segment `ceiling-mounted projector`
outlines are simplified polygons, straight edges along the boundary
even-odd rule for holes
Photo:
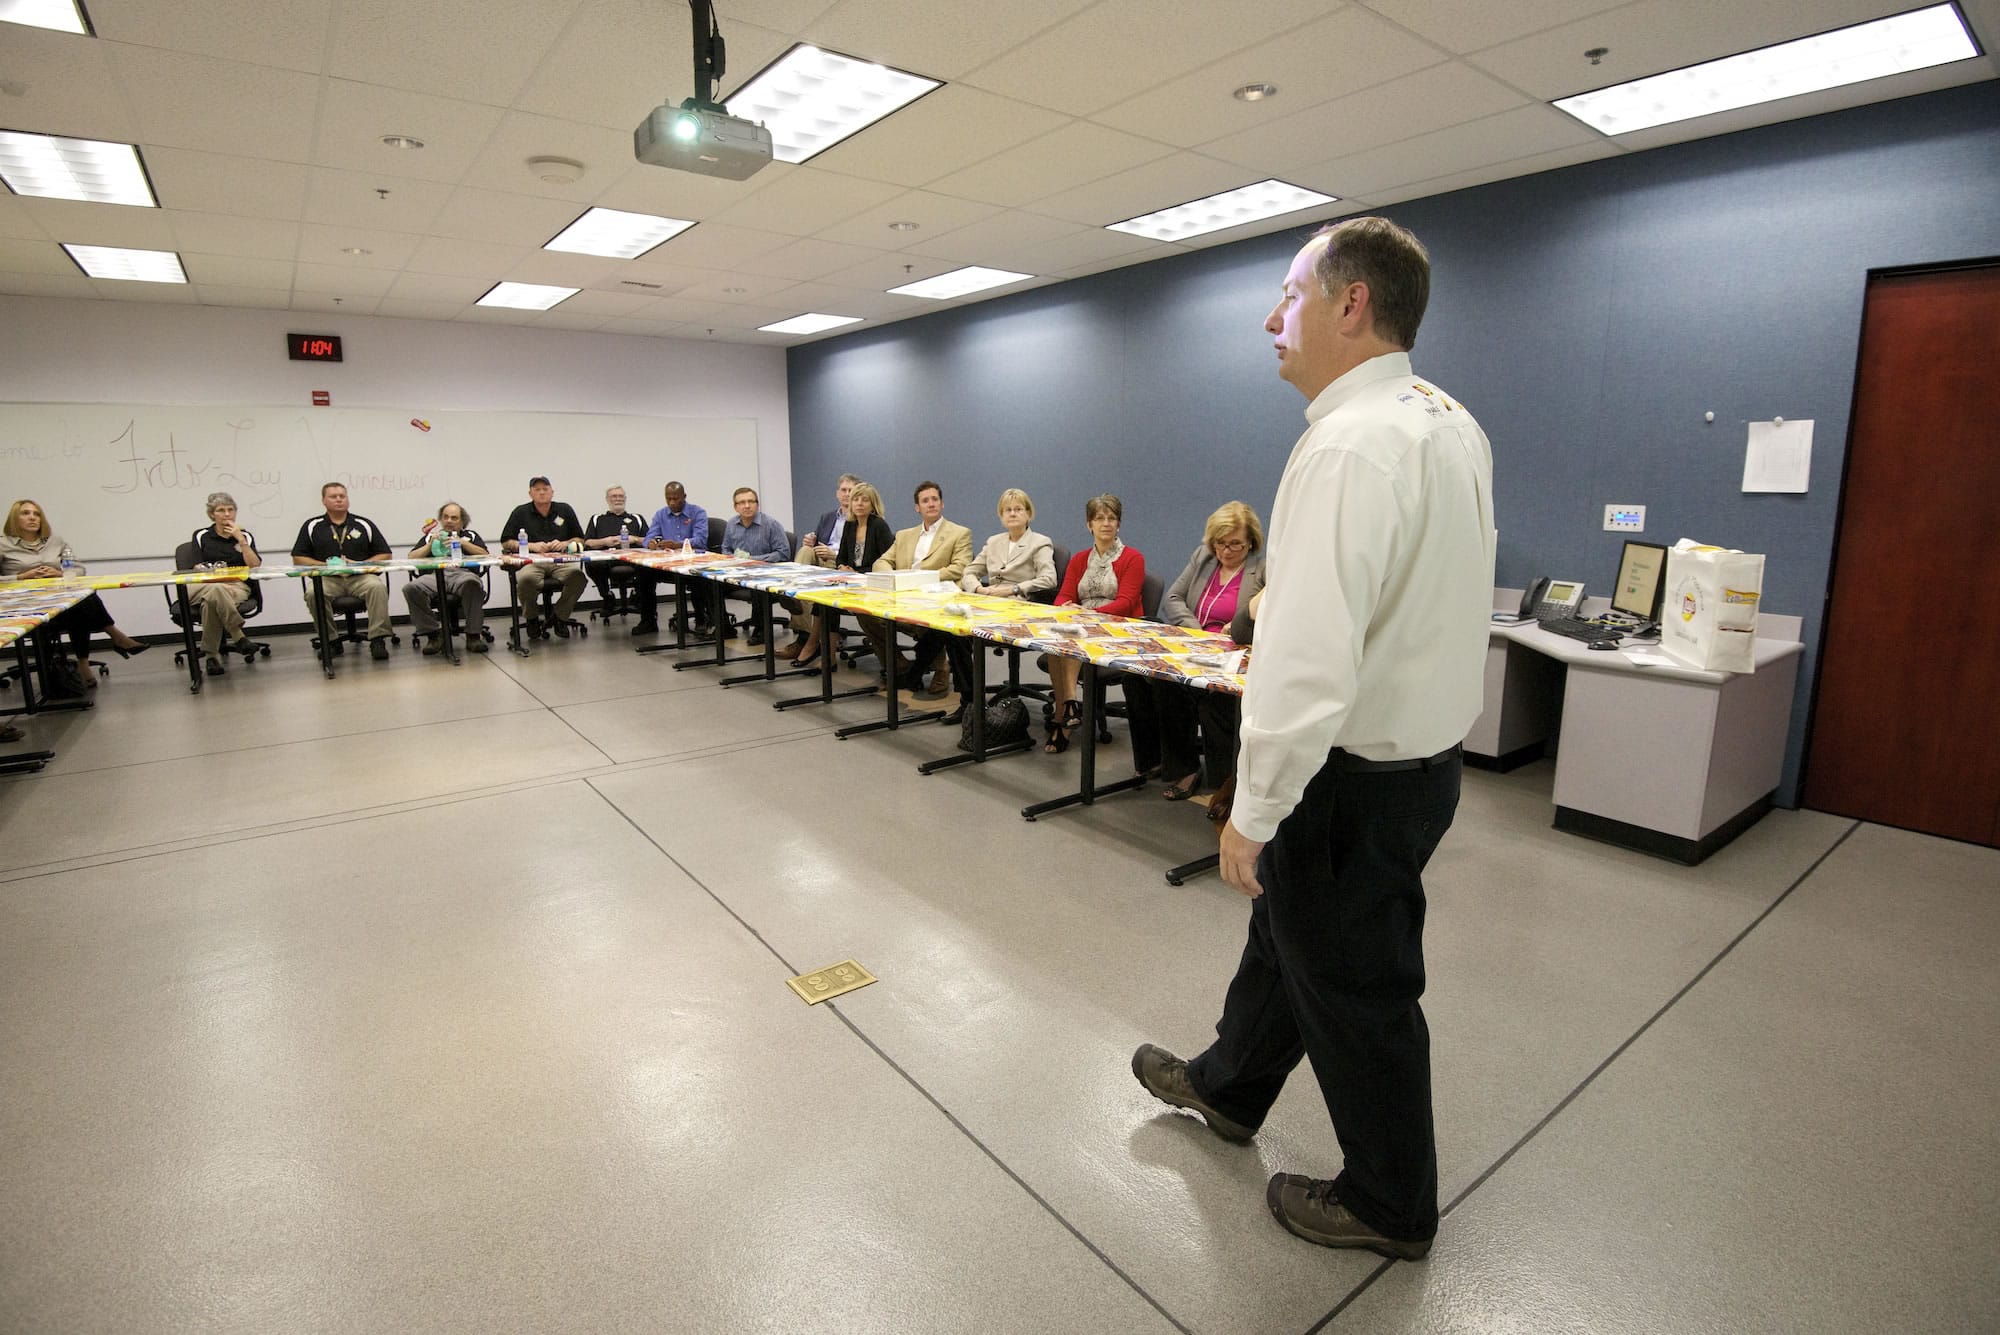
[[[656,108],[634,130],[635,156],[639,162],[733,180],[744,180],[773,160],[773,138],[763,125],[732,116],[718,106],[701,106],[692,97],[677,108],[668,104]]]
[[[635,155],[639,162],[733,180],[746,179],[773,159],[773,140],[763,125],[729,115],[725,107],[712,100],[714,86],[725,71],[725,44],[715,25],[711,0],[690,0],[693,34],[695,94],[676,107],[668,103],[654,109],[634,130]]]

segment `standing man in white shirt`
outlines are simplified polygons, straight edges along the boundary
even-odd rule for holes
[[[1495,554],[1489,443],[1472,415],[1438,387],[1413,375],[1408,354],[1429,297],[1429,257],[1413,235],[1381,218],[1356,218],[1325,228],[1297,253],[1265,329],[1274,336],[1280,376],[1306,396],[1308,427],[1288,459],[1274,506],[1256,641],[1243,704],[1237,794],[1220,846],[1224,880],[1252,900],[1248,942],[1226,997],[1215,1043],[1190,1062],[1147,1043],[1133,1055],[1133,1072],[1158,1099],[1197,1112],[1226,1140],[1250,1140],[1302,1056],[1310,1058],[1346,1162],[1330,1181],[1281,1172],[1269,1181],[1266,1203],[1279,1224],[1308,1241],[1412,1260],[1428,1253],[1439,1222],[1428,1031],[1421,1008],[1425,898],[1420,874],[1455,815],[1461,774],[1459,744],[1480,711]]]

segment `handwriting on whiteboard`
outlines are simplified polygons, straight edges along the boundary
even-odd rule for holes
[[[100,485],[100,490],[114,494],[181,490],[206,493],[212,490],[233,489],[240,510],[263,516],[277,515],[283,511],[282,469],[241,469],[195,447],[182,447],[171,430],[166,433],[164,444],[142,444],[135,423],[129,420],[122,431],[108,443],[112,448],[112,481]]]

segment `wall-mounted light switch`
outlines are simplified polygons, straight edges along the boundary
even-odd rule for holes
[[[1644,532],[1646,507],[1642,505],[1606,505],[1604,511],[1603,530],[1608,531],[1631,532]]]

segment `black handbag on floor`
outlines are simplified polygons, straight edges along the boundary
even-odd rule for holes
[[[44,696],[50,699],[73,699],[83,697],[88,687],[80,671],[72,659],[52,654],[49,658],[42,685]]]
[[[1029,717],[1026,707],[1018,697],[1006,696],[989,705],[984,712],[985,745],[989,749],[1009,743],[1027,740],[1029,728]],[[974,751],[973,734],[973,717],[969,708],[962,722],[958,749],[968,752]]]

